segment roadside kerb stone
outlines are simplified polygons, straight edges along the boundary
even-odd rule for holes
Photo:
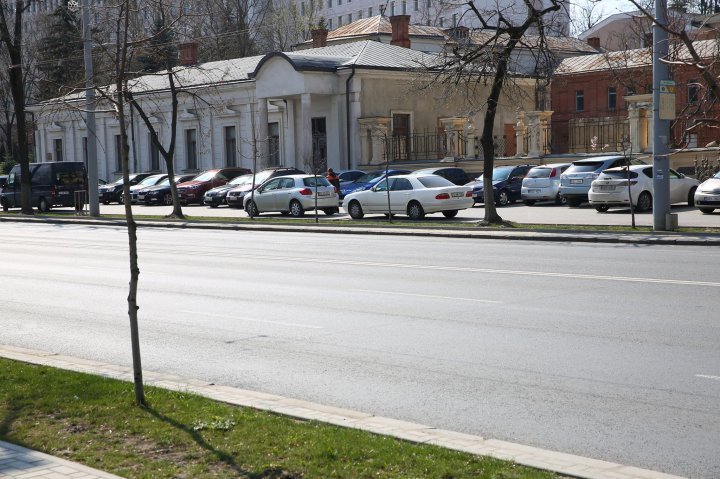
[[[183,221],[173,220],[163,221],[139,219],[135,221],[139,227],[241,231],[289,232],[346,234],[350,235],[415,236],[446,238],[565,242],[617,243],[657,245],[679,245],[720,246],[720,234],[712,233],[701,234],[693,233],[664,233],[552,230],[493,229],[460,227],[452,228],[426,227],[358,226],[337,226],[332,224],[312,225],[274,224],[252,223],[229,223],[206,221]],[[77,217],[59,218],[23,217],[14,216],[0,216],[0,221],[32,223],[125,226],[125,220],[99,218]]]
[[[403,439],[414,442],[431,444],[450,449],[512,461],[522,465],[548,470],[583,479],[682,479],[677,476],[630,466],[493,439],[439,429],[430,426],[329,406],[325,406],[307,401],[213,384],[197,380],[189,380],[173,375],[143,371],[144,380],[146,384],[173,390],[191,392],[213,399],[236,405],[274,412],[305,420],[315,420]],[[125,367],[22,348],[0,345],[0,356],[29,363],[94,374],[132,382],[132,368]]]

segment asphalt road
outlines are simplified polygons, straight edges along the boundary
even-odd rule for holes
[[[551,203],[542,203],[529,207],[520,202],[503,208],[498,208],[498,212],[505,220],[528,224],[589,225],[632,225],[630,210],[625,208],[615,208],[605,213],[599,213],[587,203],[578,208],[570,208],[566,206],[558,206]],[[701,213],[698,209],[684,205],[673,205],[671,212],[677,214],[680,227],[713,227],[720,228],[720,209],[709,215]],[[244,211],[223,206],[216,208],[212,208],[202,205],[189,205],[183,207],[184,214],[191,216],[224,217],[247,217]],[[481,204],[469,209],[460,211],[456,218],[449,220],[438,214],[427,215],[425,221],[429,224],[435,224],[449,222],[478,221],[484,217],[484,209]],[[172,207],[156,206],[134,205],[134,212],[139,215],[166,215],[172,212]],[[653,226],[653,212],[635,214],[636,226]],[[124,205],[100,205],[100,214],[124,214]],[[341,214],[329,217],[320,212],[319,217],[322,221],[351,220],[341,209]],[[281,218],[281,214],[268,213],[261,215]],[[383,215],[365,217],[383,221]],[[314,212],[306,212],[306,215],[314,215]],[[398,216],[399,221],[407,218]]]
[[[720,478],[720,333],[718,307],[720,251],[712,248],[565,243],[546,243],[318,234],[140,229],[140,330],[144,368],[364,411],[430,425],[697,478]],[[123,228],[3,223],[0,228],[3,249],[0,342],[125,365],[131,364],[127,314],[127,237]]]

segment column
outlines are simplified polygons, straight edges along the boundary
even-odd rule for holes
[[[267,100],[264,98],[258,98],[256,105],[257,111],[255,129],[255,135],[253,140],[257,146],[256,172],[268,166],[268,134],[268,113]]]
[[[549,125],[548,121],[553,112],[551,111],[533,111],[524,113],[527,119],[527,125],[529,138],[528,153],[528,157],[541,157],[549,152]]]
[[[527,126],[525,122],[525,114],[522,112],[518,112],[517,119],[516,123],[514,127],[515,134],[516,148],[516,153],[515,157],[521,157],[526,155],[525,146],[525,139],[527,132]]]
[[[457,117],[452,117],[450,118],[441,118],[440,121],[446,135],[446,154],[445,158],[454,160],[456,158],[462,156],[463,152],[460,144],[458,143],[463,139],[461,134],[467,122],[467,118]]]
[[[300,147],[299,151],[300,155],[300,168],[308,168],[312,169],[313,162],[312,153],[312,133],[311,110],[311,94],[306,93],[301,94],[300,109],[300,124],[298,130],[299,133]]]

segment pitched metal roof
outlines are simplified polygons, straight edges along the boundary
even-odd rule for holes
[[[360,19],[332,30],[328,34],[328,41],[357,37],[377,35],[392,35],[392,25],[388,18],[380,15],[376,16]],[[432,26],[414,25],[410,24],[408,28],[408,33],[410,37],[422,37],[437,38],[441,41],[447,37],[442,28]]]

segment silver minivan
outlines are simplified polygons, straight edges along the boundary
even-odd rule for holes
[[[573,207],[579,206],[584,202],[588,202],[588,193],[590,189],[592,181],[596,179],[602,171],[610,168],[624,166],[630,163],[627,157],[619,155],[601,156],[574,161],[570,167],[560,176],[560,193],[565,199],[568,206]]]
[[[565,201],[559,191],[561,175],[572,163],[553,163],[555,164],[541,165],[530,169],[527,175],[522,181],[521,194],[521,199],[526,205],[531,206],[540,201],[553,201],[557,204],[564,204]]]

